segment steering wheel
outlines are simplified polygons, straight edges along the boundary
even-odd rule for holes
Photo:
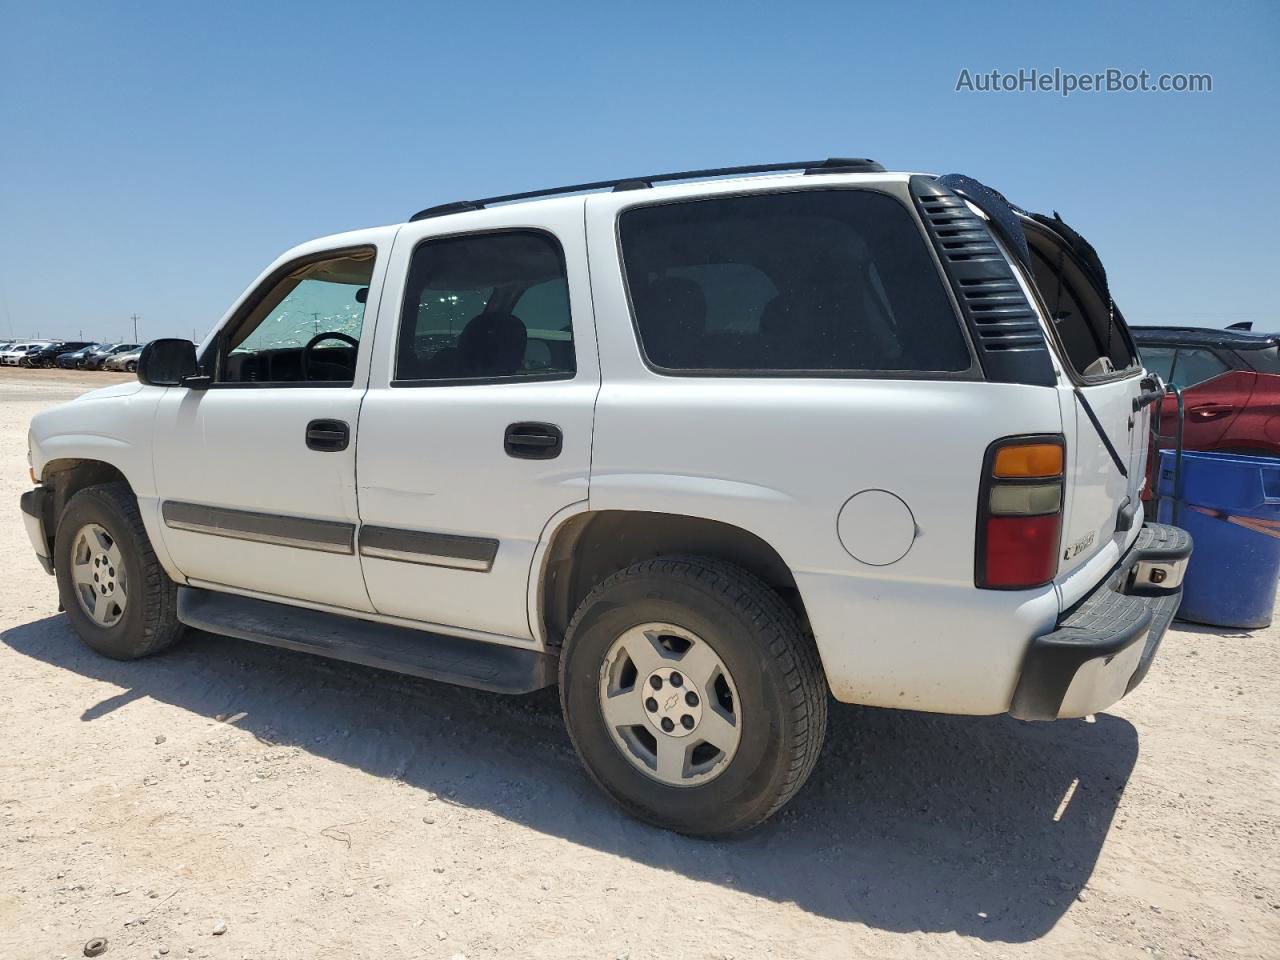
[[[324,332],[316,335],[308,341],[302,350],[301,357],[302,372],[304,380],[311,381],[311,364],[313,351],[318,344],[327,340],[334,339],[345,342],[358,351],[359,341],[350,335],[340,332]]]

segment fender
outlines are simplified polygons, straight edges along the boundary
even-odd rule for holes
[[[40,412],[32,418],[29,436],[31,466],[34,476],[44,483],[68,461],[101,463],[111,467],[125,478],[137,499],[143,523],[157,557],[168,575],[180,584],[185,582],[165,548],[154,476],[151,433],[159,400],[166,388],[148,386],[138,383],[122,383],[91,392],[69,402]]]

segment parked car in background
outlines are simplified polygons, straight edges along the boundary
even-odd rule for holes
[[[29,353],[41,348],[51,342],[47,340],[33,340],[29,341],[20,341],[13,344],[6,350],[0,353],[0,365],[10,365],[15,366],[19,365],[19,361]]]
[[[78,348],[59,353],[55,359],[55,363],[57,367],[70,369],[77,368],[88,353],[102,345],[95,343],[90,343]]]
[[[1147,369],[1183,389],[1185,414],[1184,443],[1185,449],[1280,457],[1280,334],[1190,327],[1138,326],[1131,328]],[[1161,447],[1173,447],[1177,402],[1171,397],[1164,400]]]
[[[122,343],[118,344],[105,344],[85,355],[84,359],[80,364],[80,368],[92,370],[102,369],[104,364],[108,359],[116,354],[140,349],[140,345],[129,343]]]
[[[136,372],[137,364],[141,351],[141,347],[130,350],[126,350],[117,352],[108,357],[102,365],[103,370],[116,371]]]
[[[52,367],[55,361],[60,354],[70,351],[81,349],[90,345],[87,341],[55,341],[31,352],[21,359],[20,365],[30,367]]]

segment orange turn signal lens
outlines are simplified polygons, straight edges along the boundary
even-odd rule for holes
[[[1063,447],[1057,444],[1045,443],[1018,444],[1002,447],[996,453],[993,466],[993,475],[998,478],[1036,478],[1061,476],[1063,472]]]

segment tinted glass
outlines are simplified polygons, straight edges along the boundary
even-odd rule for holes
[[[1229,369],[1228,365],[1211,351],[1206,349],[1179,347],[1177,353],[1177,360],[1173,371],[1172,382],[1183,388],[1189,388],[1224,373]]]
[[[1167,383],[1171,381],[1175,350],[1171,347],[1157,346],[1142,346],[1140,351],[1143,364],[1148,371],[1158,375]]]
[[[374,268],[375,250],[367,248],[320,260],[310,259],[288,270],[285,276],[269,280],[255,295],[254,305],[231,329],[217,382],[233,383],[250,382],[283,383],[307,381],[340,385],[353,383],[357,350],[362,328],[368,287]]]
[[[810,191],[712,199],[637,208],[621,214],[620,233],[628,286],[642,347],[651,364],[666,370],[750,374],[754,372],[833,373],[931,371],[961,371],[970,368],[969,351],[921,233],[907,209],[892,197],[866,190]]]
[[[1238,351],[1239,356],[1255,371],[1275,374],[1280,373],[1280,350],[1275,346],[1270,346],[1262,349],[1242,350]]]
[[[409,270],[401,318],[396,373],[397,382],[486,381],[496,379],[564,379],[572,376],[576,368],[566,275],[561,247],[549,234],[515,231],[427,240],[415,250]]]

